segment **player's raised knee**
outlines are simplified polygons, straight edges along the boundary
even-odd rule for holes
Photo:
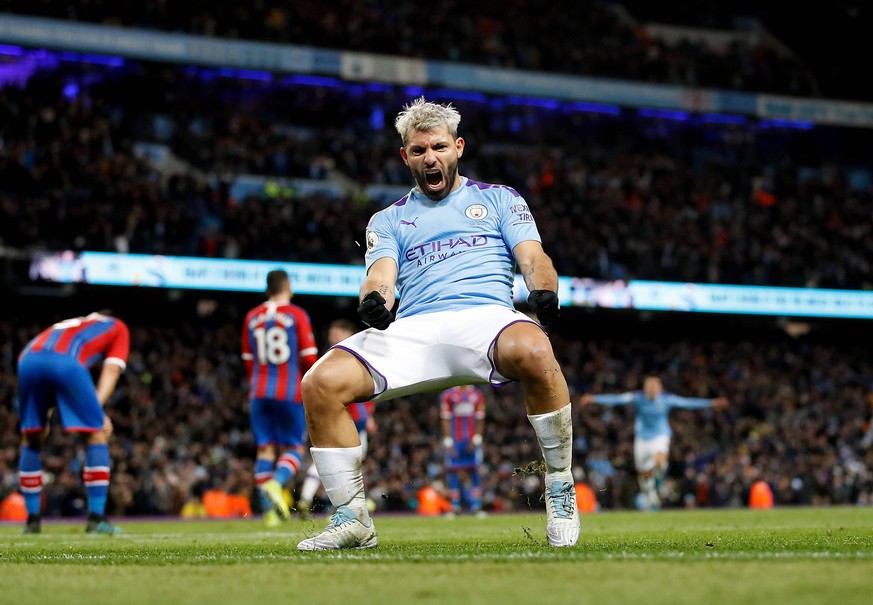
[[[499,367],[509,370],[518,378],[551,368],[556,364],[553,351],[546,334],[536,326],[525,323],[514,326],[506,331],[498,340],[496,360]]]
[[[301,391],[304,404],[308,407],[323,401],[334,403],[339,399],[343,404],[371,396],[373,391],[373,382],[369,372],[359,360],[346,352],[334,349],[317,362],[304,376],[301,383]]]

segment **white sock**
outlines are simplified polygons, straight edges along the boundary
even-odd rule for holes
[[[547,469],[545,480],[547,486],[556,480],[573,482],[572,473],[570,469],[572,456],[572,424],[571,407],[569,403],[567,405],[555,411],[544,414],[528,415],[529,420],[535,431],[544,459]]]
[[[364,493],[362,470],[362,446],[347,448],[310,448],[311,455],[320,476],[326,492],[332,504],[336,507],[346,505],[355,511],[359,518],[363,520],[369,518]]]
[[[301,488],[300,497],[300,501],[307,504],[311,504],[318,489],[321,484],[321,480],[317,470],[313,464],[306,470],[306,477]]]

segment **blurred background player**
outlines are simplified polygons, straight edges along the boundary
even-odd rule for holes
[[[452,510],[449,516],[462,512],[462,493],[471,513],[482,514],[482,496],[480,468],[483,456],[483,433],[485,414],[485,397],[480,389],[470,385],[454,387],[443,391],[440,396],[440,413],[445,454],[445,474]],[[466,485],[462,485],[462,475],[468,475],[469,481]]]
[[[264,509],[264,520],[271,528],[290,517],[289,505],[284,496],[284,485],[298,472],[306,438],[306,429],[300,391],[300,378],[317,360],[317,349],[308,314],[300,307],[290,302],[293,295],[288,274],[281,269],[267,273],[267,301],[250,310],[246,316],[242,332],[242,355],[250,382],[250,417],[257,448],[255,479]]]
[[[50,408],[57,407],[64,432],[85,433],[87,446],[83,478],[88,500],[88,517],[86,531],[90,533],[114,534],[122,531],[104,518],[110,477],[110,459],[108,439],[112,432],[112,423],[103,408],[115,389],[119,377],[126,367],[129,351],[129,330],[121,320],[110,316],[104,312],[62,321],[43,331],[26,345],[18,359],[18,380],[22,441],[19,469],[19,480],[28,515],[24,533],[41,533],[41,499],[43,487],[41,452],[43,442],[48,431],[48,416]],[[89,369],[102,360],[102,368],[95,387]]]
[[[728,405],[728,399],[721,397],[712,399],[683,397],[664,391],[661,379],[656,376],[648,376],[644,379],[643,390],[628,392],[620,394],[582,395],[579,402],[583,405],[594,403],[611,406],[630,404],[634,406],[636,417],[635,421],[634,458],[640,487],[647,507],[654,510],[660,508],[663,480],[667,469],[669,448],[672,431],[669,421],[669,412],[671,408],[695,409],[710,408],[721,409]]]
[[[363,455],[366,456],[368,443],[368,434],[376,431],[376,424],[373,417],[374,401],[351,403],[347,408],[354,422],[361,440]],[[298,512],[303,519],[309,518],[314,497],[321,485],[321,481],[316,468],[311,462],[306,471],[306,478],[301,488],[297,505]],[[328,346],[332,347],[359,331],[355,323],[347,319],[338,319],[331,322],[328,331]]]

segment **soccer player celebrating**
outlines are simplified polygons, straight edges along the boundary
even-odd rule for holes
[[[485,414],[485,399],[481,390],[471,385],[464,385],[445,390],[440,396],[440,412],[445,453],[445,473],[453,514],[461,512],[462,489],[460,473],[469,472],[470,484],[466,499],[471,513],[482,514],[481,474],[483,433]]]
[[[125,369],[129,352],[129,330],[122,321],[103,312],[61,321],[46,329],[27,344],[18,359],[18,386],[23,440],[19,465],[20,486],[28,514],[24,533],[41,533],[41,498],[43,486],[41,447],[48,430],[48,414],[51,407],[57,406],[64,431],[86,434],[87,449],[83,477],[88,499],[87,532],[113,535],[122,531],[104,518],[110,477],[110,459],[108,439],[112,432],[112,423],[103,408],[115,389],[119,376]],[[102,361],[102,368],[95,387],[88,369]]]
[[[530,292],[528,301],[543,326],[548,327],[558,318],[557,273],[542,246],[531,211],[523,198],[510,187],[480,183],[459,175],[458,162],[465,150],[465,140],[456,133],[461,116],[451,105],[439,105],[420,98],[407,105],[394,122],[403,143],[399,153],[412,174],[416,186],[398,202],[372,216],[365,233],[367,273],[360,289],[359,315],[371,328],[354,335],[325,354],[303,378],[303,397],[312,455],[327,494],[336,509],[329,525],[319,534],[298,543],[303,551],[375,547],[379,540],[367,508],[362,475],[362,452],[358,432],[346,408],[351,402],[387,399],[464,384],[522,382],[526,409],[545,458],[546,535],[551,546],[572,546],[577,542],[580,526],[571,471],[572,427],[568,387],[543,328],[512,305],[513,266],[518,265]],[[396,287],[402,292],[396,322],[392,313]]]
[[[250,382],[250,417],[257,448],[255,475],[265,513],[264,520],[269,527],[273,527],[290,518],[290,510],[283,493],[284,486],[296,473],[299,468],[306,438],[306,429],[300,391],[300,377],[317,359],[317,349],[308,314],[300,307],[290,302],[293,295],[288,274],[281,269],[267,273],[267,301],[250,310],[245,317],[242,333],[242,354]]]
[[[347,406],[360,438],[362,451],[362,458],[366,456],[368,444],[368,433],[375,432],[376,426],[372,413],[374,404],[371,400],[367,402],[355,402]],[[314,498],[321,484],[321,480],[314,464],[310,464],[306,471],[306,477],[301,488],[297,508],[301,518],[308,519]],[[328,344],[331,348],[359,331],[354,323],[346,318],[332,321],[328,329]]]
[[[635,425],[634,455],[639,484],[649,509],[657,510],[660,506],[663,480],[667,470],[669,446],[672,433],[668,416],[671,408],[693,409],[710,408],[722,409],[728,405],[728,399],[721,397],[712,399],[688,398],[665,392],[660,378],[656,376],[648,376],[644,379],[643,390],[618,394],[584,395],[579,399],[582,406],[593,403],[612,406],[629,404],[634,406],[636,414]]]

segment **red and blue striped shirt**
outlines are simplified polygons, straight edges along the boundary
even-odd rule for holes
[[[94,313],[87,316],[68,319],[57,323],[42,332],[27,344],[19,358],[29,353],[49,351],[71,356],[84,366],[89,368],[102,360],[104,363],[115,364],[125,369],[129,353],[129,329],[119,318]]]
[[[317,349],[308,314],[300,307],[291,303],[280,303],[267,301],[250,310],[246,316],[242,332],[242,356],[245,361],[250,381],[250,399],[265,398],[301,402],[300,383],[303,373],[313,365],[317,358]]]
[[[476,421],[485,418],[485,401],[483,393],[476,387],[468,385],[450,388],[442,393],[440,399],[441,410],[440,417],[450,421],[451,435],[455,442],[463,442],[470,441],[476,433]]]

